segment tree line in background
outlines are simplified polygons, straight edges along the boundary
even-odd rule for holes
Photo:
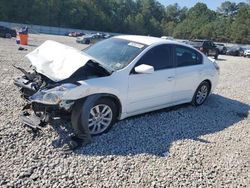
[[[185,7],[181,7],[177,4],[170,5],[166,7],[155,0],[66,0],[0,0],[0,20],[14,22],[62,27],[68,27],[119,33],[138,34],[144,35],[159,36],[165,35],[183,39],[206,38],[223,42],[250,43],[250,1],[238,3],[227,1],[223,2],[219,8],[215,11],[209,9],[206,4],[198,3],[193,7],[189,9]]]

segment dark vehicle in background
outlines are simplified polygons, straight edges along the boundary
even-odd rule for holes
[[[227,50],[227,49],[224,44],[218,43],[216,43],[217,49],[219,50],[219,54],[226,54]]]
[[[77,43],[86,44],[90,44],[92,42],[94,43],[100,40],[110,38],[111,36],[110,34],[98,33],[90,33],[92,34],[88,34],[80,37],[77,37],[76,41]]]
[[[202,52],[207,56],[212,56],[216,59],[218,59],[219,53],[219,51],[216,45],[211,41],[210,40],[196,39],[197,40],[193,40],[189,42],[189,46],[190,45],[194,47]]]
[[[234,47],[228,48],[226,53],[227,55],[238,56],[243,56],[244,54],[244,49],[242,47],[238,46],[232,46]]]
[[[15,37],[16,37],[16,30],[12,29],[2,26],[0,26],[0,37],[8,38]]]
[[[76,41],[77,43],[86,44],[90,44],[92,40],[96,38],[96,36],[92,34],[88,34],[90,35],[80,36],[82,37],[77,37]]]
[[[94,36],[94,38],[99,39],[106,39],[112,37],[112,35],[103,33],[92,33],[90,34]]]

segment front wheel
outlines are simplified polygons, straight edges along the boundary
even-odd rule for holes
[[[111,128],[115,121],[116,117],[116,109],[115,105],[112,100],[106,99],[101,99],[96,102],[96,103],[91,109],[89,115],[88,121],[88,125],[91,135],[98,135],[107,132]]]
[[[199,86],[196,91],[193,97],[192,101],[192,105],[197,106],[199,106],[203,104],[207,98],[209,94],[210,90],[210,86],[208,82],[207,81],[203,81]]]
[[[214,57],[214,59],[218,60],[218,55],[217,53]]]
[[[219,52],[217,50],[216,53],[214,57],[214,59],[216,59],[217,61],[219,54]]]
[[[6,33],[5,36],[5,38],[11,38],[12,37],[10,33]]]
[[[80,138],[82,134],[83,136],[87,134],[96,135],[100,135],[109,131],[115,122],[117,117],[117,109],[115,104],[111,99],[107,98],[102,98],[88,97],[84,102],[80,102],[76,104],[74,110],[73,108],[71,119],[73,128],[75,132]]]

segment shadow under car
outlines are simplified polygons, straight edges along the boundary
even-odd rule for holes
[[[218,132],[223,130],[246,118],[250,110],[250,106],[241,102],[218,95],[212,94],[204,104],[199,107],[195,107],[186,104],[168,108],[133,117],[117,122],[111,131],[105,134],[93,138],[93,142],[89,145],[85,147],[82,147],[73,151],[75,154],[82,155],[102,156],[111,155],[118,155],[122,156],[144,154],[163,156],[164,153],[169,152],[170,145],[175,141],[189,139],[203,142],[209,144],[210,142],[198,138],[201,136]],[[67,139],[66,135],[70,132],[70,125],[66,126],[56,126],[55,124],[54,128],[59,133],[59,137],[55,140],[53,142],[54,147],[60,147]]]

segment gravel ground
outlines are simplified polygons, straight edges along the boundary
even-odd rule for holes
[[[17,88],[13,86],[13,78],[22,74],[17,70],[13,69],[11,63],[27,68],[29,63],[23,56],[47,39],[52,39],[80,49],[85,45],[76,44],[74,38],[46,35],[30,35],[30,46],[26,47],[29,51],[18,51],[14,39],[0,39],[0,152],[0,187],[7,187],[176,187],[250,187],[250,119],[248,115],[250,108],[250,58],[220,56],[218,62],[221,68],[220,83],[214,93],[203,106],[196,108],[189,105],[184,105],[134,117],[118,122],[110,132],[102,136],[94,137],[94,142],[90,145],[69,153],[61,152],[61,146],[67,141],[67,136],[71,131],[68,123],[60,121],[47,127],[35,135],[22,125],[18,117],[24,103],[21,99]]]

